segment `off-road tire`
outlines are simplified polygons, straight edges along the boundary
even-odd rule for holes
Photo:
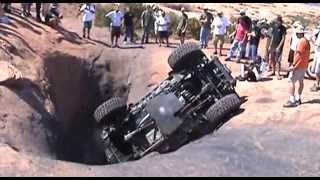
[[[309,62],[308,68],[305,75],[306,78],[312,80],[316,80],[316,74],[314,73],[312,73],[313,59],[310,59]]]
[[[170,55],[168,59],[168,63],[171,68],[174,72],[178,72],[190,66],[194,66],[196,63],[200,63],[204,55],[205,57],[205,55],[200,48],[198,44],[194,43],[186,43],[181,45],[173,51]]]
[[[106,101],[100,105],[96,109],[94,113],[94,117],[97,122],[100,124],[103,119],[111,119],[115,117],[115,115],[123,115],[126,111],[127,107],[126,100],[122,98],[118,97],[114,97]]]
[[[231,113],[236,111],[240,108],[241,102],[240,98],[235,94],[234,93],[232,94],[227,95],[219,100],[208,109],[206,113],[206,116],[209,122],[209,123],[213,125],[213,127],[218,127],[222,122],[223,124],[223,118],[224,118]]]

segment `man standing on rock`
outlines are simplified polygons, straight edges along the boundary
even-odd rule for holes
[[[188,25],[188,17],[186,13],[185,14],[185,9],[183,6],[181,9],[181,15],[182,15],[179,21],[177,28],[177,33],[180,38],[180,44],[184,44],[185,38],[186,33]]]
[[[127,39],[130,39],[130,42],[133,43],[134,30],[134,26],[133,22],[134,16],[133,11],[132,13],[129,6],[128,8],[127,6],[126,11],[124,15],[124,20],[125,34],[124,41],[125,45],[127,43]]]
[[[153,15],[154,27],[155,43],[158,43],[158,37],[159,39],[158,30],[157,21],[158,19],[161,15],[161,10],[158,6],[154,6],[153,9]]]
[[[280,16],[278,16],[272,26],[271,33],[271,37],[270,44],[268,48],[268,51],[270,56],[270,60],[272,67],[272,73],[268,75],[270,76],[274,76],[275,74],[276,69],[276,65],[278,65],[277,70],[277,79],[280,80],[282,79],[280,74],[281,66],[281,58],[283,50],[286,34],[286,29],[283,25],[282,17]]]
[[[304,85],[304,81],[303,83],[305,73],[308,67],[309,60],[310,54],[310,44],[308,40],[304,37],[304,29],[301,25],[297,30],[296,32],[297,36],[299,39],[297,46],[297,48],[294,54],[294,60],[292,66],[291,65],[289,69],[290,71],[289,78],[290,86],[289,91],[290,95],[289,100],[285,105],[284,103],[284,107],[296,107],[296,106],[301,104],[301,96],[303,91]],[[296,81],[299,81],[298,95],[295,96],[295,85]]]
[[[220,48],[219,55],[222,56],[222,52],[224,41],[224,37],[226,33],[228,27],[230,27],[230,23],[228,19],[224,16],[222,11],[221,11],[217,13],[218,17],[214,18],[214,20],[212,24],[213,28],[213,32],[214,36],[213,44],[215,49],[214,54],[215,56],[217,53],[217,49],[218,41],[220,41]]]
[[[120,38],[121,30],[122,21],[123,17],[123,13],[120,10],[120,9],[119,5],[116,5],[116,9],[115,10],[108,13],[104,16],[111,19],[111,25],[110,23],[111,31],[111,36],[112,48],[116,47],[120,47],[118,45],[118,39]],[[115,42],[114,44],[114,40],[115,38]]]
[[[211,30],[211,25],[213,20],[213,16],[210,12],[209,14],[208,8],[204,8],[203,14],[201,14],[200,19],[201,28],[200,31],[200,44],[201,48],[207,48],[209,39],[210,32]]]
[[[141,16],[141,25],[143,29],[143,33],[141,41],[141,44],[148,43],[149,43],[149,34],[151,30],[153,22],[153,12],[151,10],[151,6],[149,5],[147,5],[147,9],[144,11],[143,12]]]
[[[240,17],[239,20],[239,22],[236,27],[235,37],[229,51],[228,50],[227,59],[226,57],[225,61],[231,61],[231,59],[235,51],[237,50],[237,63],[240,63],[241,55],[241,53],[245,47],[245,43],[247,39],[248,30],[249,30],[247,26],[243,17]]]
[[[167,47],[169,47],[169,33],[170,21],[168,17],[166,15],[164,11],[162,11],[161,14],[162,15],[158,18],[156,24],[157,22],[158,29],[159,39],[160,37],[159,42],[159,44],[160,48],[163,41],[164,38],[166,41]]]
[[[240,9],[240,16],[238,20],[238,24],[239,23],[239,19],[242,18],[243,18],[245,25],[247,28],[249,33],[251,31],[252,21],[250,17],[246,15],[246,10],[242,9],[241,11]],[[240,58],[245,58],[246,54],[247,46],[247,38],[244,42],[244,47],[245,48],[241,49],[240,54]]]
[[[87,38],[90,39],[90,30],[91,30],[94,17],[95,13],[95,5],[91,3],[87,3],[83,4],[79,11],[81,12],[79,13],[83,12],[83,19],[82,17],[83,25],[83,38],[85,38],[86,36],[86,31],[87,29]]]
[[[251,32],[247,35],[249,35],[249,47],[250,45],[249,52],[249,59],[253,61],[255,61],[257,57],[259,44],[261,35],[261,29],[258,27],[257,22],[258,24],[258,19],[253,19],[252,21],[252,25]]]

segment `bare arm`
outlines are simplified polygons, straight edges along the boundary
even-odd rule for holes
[[[286,36],[285,33],[282,37],[282,38],[277,48],[277,50],[278,52],[283,45],[284,45],[285,37]]]

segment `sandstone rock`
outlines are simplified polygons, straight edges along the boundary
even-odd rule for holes
[[[17,80],[22,78],[22,73],[16,68],[11,64],[9,62],[5,61],[0,61],[0,82],[4,82],[10,80]]]

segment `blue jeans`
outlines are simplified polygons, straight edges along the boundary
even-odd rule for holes
[[[251,44],[250,47],[249,52],[249,56],[250,60],[251,60],[255,61],[257,57],[257,47],[258,49],[257,45]]]
[[[210,28],[206,27],[201,27],[200,34],[200,44],[201,48],[207,47],[209,39]]]
[[[240,60],[241,58],[241,52],[245,51],[242,49],[245,49],[245,43],[241,43],[239,40],[235,39],[234,40],[230,48],[230,49],[227,54],[227,58],[232,58],[233,55],[236,50],[238,50],[237,53],[237,60]]]
[[[134,31],[133,26],[126,26],[125,29],[125,34],[124,41],[127,41],[127,38],[129,38],[131,43],[132,41],[133,43],[133,37]]]

